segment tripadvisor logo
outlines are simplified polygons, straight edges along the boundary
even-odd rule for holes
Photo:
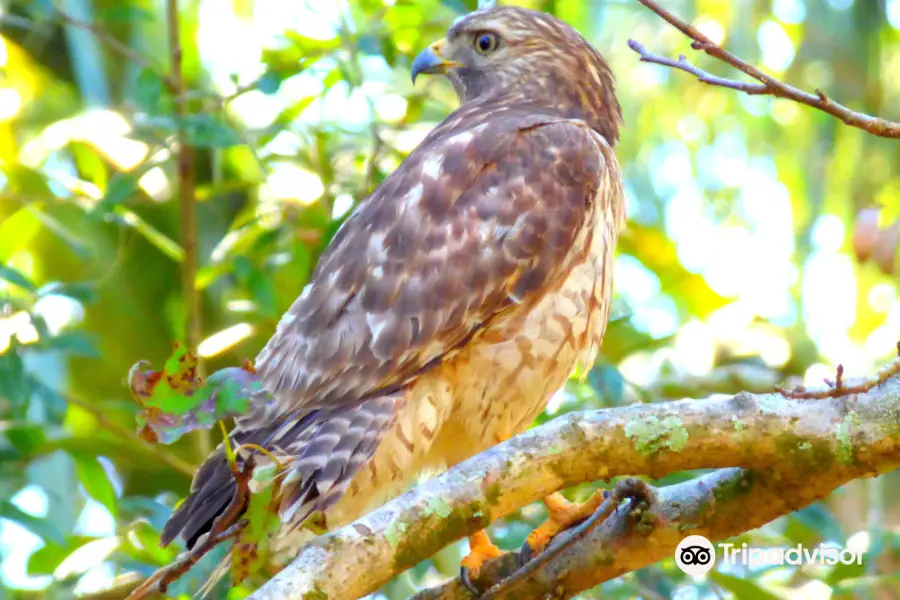
[[[692,535],[683,539],[678,545],[675,551],[675,563],[686,574],[696,576],[708,573],[715,564],[716,555],[715,548],[709,540],[703,536],[697,535]]]
[[[775,547],[767,548],[757,548],[742,544],[738,547],[731,543],[720,543],[719,550],[723,562],[730,565],[757,566],[774,566],[812,564],[835,565],[839,563],[846,565],[863,565],[863,553],[849,548],[838,548],[821,545],[813,548],[807,548],[801,545],[788,548]],[[704,536],[692,535],[683,539],[678,545],[675,551],[675,563],[684,573],[694,576],[704,575],[712,569],[716,561],[716,547]]]

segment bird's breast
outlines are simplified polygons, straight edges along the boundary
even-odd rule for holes
[[[421,377],[426,388],[434,381],[449,381],[450,409],[433,452],[442,456],[452,465],[525,430],[545,407],[553,394],[562,388],[579,363],[591,367],[607,324],[612,285],[612,255],[617,231],[611,215],[597,207],[578,236],[571,251],[569,272],[529,306],[525,306],[493,323],[451,360]]]

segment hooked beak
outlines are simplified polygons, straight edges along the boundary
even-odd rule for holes
[[[420,74],[441,74],[445,73],[452,68],[461,66],[461,63],[454,61],[444,60],[442,53],[446,40],[442,39],[435,42],[425,49],[415,58],[412,64],[411,74],[413,85]]]

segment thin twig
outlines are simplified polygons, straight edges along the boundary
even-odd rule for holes
[[[210,531],[203,535],[192,549],[184,553],[173,563],[156,571],[128,596],[127,600],[144,600],[158,593],[165,593],[168,587],[185,573],[218,544],[238,536],[249,522],[239,519],[246,508],[250,493],[249,484],[255,465],[255,459],[251,456],[240,466],[233,464],[231,468],[236,485],[231,499],[225,510],[214,520]]]
[[[112,34],[91,22],[79,20],[56,8],[54,13],[58,20],[70,26],[87,31],[93,34],[98,41],[117,54],[141,67],[151,71],[158,75],[171,92],[173,86],[171,80],[164,71],[149,60],[142,54],[121,41]],[[27,30],[39,30],[34,21],[14,15],[1,15],[0,20],[0,25]]]
[[[766,84],[751,82],[742,82],[716,76],[693,65],[684,55],[679,55],[678,61],[656,55],[650,52],[640,43],[633,39],[628,41],[629,47],[640,55],[642,61],[661,65],[687,72],[696,76],[699,81],[712,85],[733,89],[744,92],[750,95],[768,95],[772,92]]]
[[[701,82],[711,85],[733,89],[753,95],[766,95],[788,99],[817,109],[838,118],[846,124],[880,137],[900,138],[900,122],[894,122],[855,111],[831,99],[823,92],[818,89],[811,93],[799,89],[770,76],[719,46],[697,29],[658,5],[655,0],[637,0],[642,4],[657,14],[692,40],[692,47],[734,67],[760,83],[747,83],[714,76],[692,65],[683,56],[676,61],[650,53],[637,41],[629,39],[629,47],[640,55],[641,61],[683,70],[696,76]]]
[[[185,310],[185,344],[188,352],[198,356],[198,372],[202,378],[203,370],[197,351],[202,331],[200,304],[200,297],[196,284],[198,265],[197,232],[194,173],[195,151],[188,139],[186,128],[188,113],[185,84],[182,69],[183,52],[180,37],[178,0],[166,0],[170,68],[169,79],[171,80],[176,119],[178,124],[177,184],[181,224],[181,243],[184,253],[181,269],[183,302]],[[211,450],[210,435],[204,431],[197,435],[198,452],[205,457]]]
[[[59,394],[69,404],[74,405],[90,413],[97,421],[100,426],[128,443],[137,443],[170,467],[192,478],[196,471],[196,467],[181,459],[165,451],[161,448],[135,435],[134,431],[129,430],[108,418],[99,408],[74,396]]]
[[[167,76],[164,71],[152,63],[141,53],[122,42],[109,32],[91,22],[76,19],[56,8],[55,13],[61,21],[71,26],[91,32],[97,40],[118,54],[141,67],[154,72],[159,76],[170,91],[175,89],[174,81],[171,76]]]
[[[843,366],[839,364],[837,372],[837,383],[826,379],[826,388],[811,390],[802,385],[790,390],[778,387],[776,391],[786,398],[806,400],[814,399],[838,398],[867,392],[884,383],[889,379],[900,374],[900,342],[897,346],[898,355],[893,361],[880,369],[874,374],[854,381],[848,384],[843,378]]]

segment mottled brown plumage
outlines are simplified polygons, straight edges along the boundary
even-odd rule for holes
[[[353,520],[415,482],[419,473],[447,467],[527,428],[580,362],[592,363],[608,318],[614,245],[625,218],[621,175],[612,149],[621,118],[610,71],[600,55],[573,29],[551,16],[519,8],[504,7],[473,13],[454,24],[440,48],[462,103],[346,221],[324,253],[310,281],[257,359],[257,368],[275,401],[238,421],[233,437],[236,443],[253,442],[274,450],[287,464],[282,511],[288,533],[315,511],[323,511],[329,527]],[[167,524],[163,538],[166,543],[180,533],[192,544],[229,500],[232,482],[220,448],[197,472],[190,495]],[[475,44],[485,31],[500,41],[490,53],[480,53]]]

